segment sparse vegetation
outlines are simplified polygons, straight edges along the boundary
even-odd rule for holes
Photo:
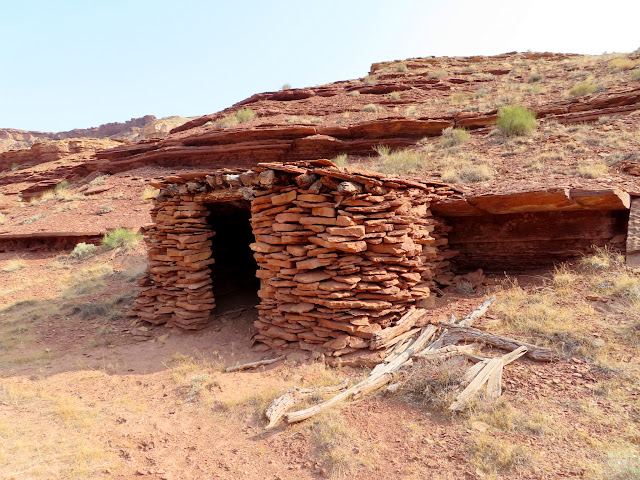
[[[384,107],[380,105],[370,104],[368,104],[363,107],[363,111],[369,113],[379,113],[384,111]]]
[[[424,159],[419,152],[407,150],[398,150],[392,152],[390,148],[386,146],[377,146],[374,149],[381,159],[380,167],[379,167],[382,172],[392,174],[410,174],[419,171],[423,166],[423,161]]]
[[[497,125],[499,129],[503,134],[511,136],[526,135],[535,129],[537,125],[537,122],[535,118],[535,113],[520,105],[508,105],[510,106],[501,107],[498,112],[498,116]]]
[[[576,97],[588,95],[596,92],[598,89],[596,85],[588,81],[584,81],[577,84],[569,90],[569,97]]]
[[[421,360],[410,369],[402,384],[401,392],[408,395],[411,401],[420,404],[427,404],[438,410],[446,411],[449,406],[459,391],[462,379],[468,367],[467,362],[458,357],[444,361],[432,362]]]
[[[404,73],[408,71],[408,68],[406,64],[402,63],[396,67],[396,71],[400,73]]]
[[[356,90],[352,91],[347,94],[352,97],[360,96],[360,92]]]
[[[544,75],[540,73],[533,73],[531,74],[530,74],[527,80],[528,83],[535,83],[540,82],[544,79]]]
[[[370,86],[375,85],[377,82],[377,77],[374,75],[368,75],[364,77],[363,82],[365,85]]]
[[[632,70],[630,76],[632,80],[640,81],[640,68],[639,68]]]
[[[134,233],[130,229],[122,228],[116,228],[108,233],[103,237],[102,244],[104,249],[109,250],[119,247],[126,247],[133,246],[140,242],[142,238],[142,234]]]
[[[151,186],[146,186],[143,191],[141,195],[141,199],[144,201],[149,202],[153,201],[158,195],[160,191],[156,188]]]
[[[335,164],[339,167],[344,167],[348,166],[348,159],[347,154],[341,154],[337,156],[332,160],[334,164]]]
[[[489,473],[509,473],[526,466],[530,463],[532,456],[524,447],[512,443],[489,434],[483,434],[477,438],[471,447],[471,453],[472,461],[479,470]]]
[[[39,220],[47,217],[48,215],[44,213],[39,213],[28,217],[17,224],[20,225],[25,225],[29,224],[34,223]]]
[[[285,83],[281,88],[282,91],[289,90],[292,88],[291,84],[287,83]]]
[[[352,447],[355,434],[348,426],[338,410],[330,410],[323,413],[321,417],[311,426],[314,442],[319,452],[319,459],[330,478],[342,478],[353,468],[357,465],[357,457],[353,455]]]
[[[466,161],[461,161],[445,167],[442,172],[441,177],[443,181],[450,183],[474,183],[489,180],[493,177],[493,173],[488,164],[476,164]]]
[[[257,115],[253,109],[249,108],[239,109],[235,116],[240,124],[241,123],[242,123],[251,121],[258,117],[257,116]]]
[[[442,135],[439,142],[441,146],[446,147],[450,147],[460,145],[467,142],[470,138],[470,135],[468,131],[462,128],[447,127],[447,128],[443,130]]]
[[[2,271],[6,273],[12,273],[22,269],[26,267],[26,263],[22,260],[10,260],[2,267]]]
[[[428,78],[438,80],[447,77],[448,75],[447,71],[442,69],[438,69],[433,71],[429,73]]]
[[[389,95],[390,100],[396,101],[400,100],[401,96],[401,93],[397,91],[393,91],[395,92],[391,92]]]
[[[618,71],[630,70],[636,67],[639,63],[630,59],[626,58],[615,58],[609,62],[609,66],[615,70]]]
[[[76,245],[70,255],[73,259],[81,260],[89,257],[95,254],[98,248],[96,245],[81,242]]]

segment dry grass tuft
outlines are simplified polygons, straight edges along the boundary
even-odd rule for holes
[[[11,260],[5,263],[6,264],[2,267],[2,271],[6,273],[12,273],[22,269],[26,267],[26,263],[22,260],[17,259],[19,260]]]
[[[323,412],[311,426],[310,429],[312,433],[314,443],[320,462],[330,478],[343,478],[359,464],[357,457],[353,451],[353,444],[357,434],[347,425],[339,410],[335,409],[331,409]]]
[[[415,173],[421,170],[424,166],[425,159],[421,153],[416,151],[404,150],[391,151],[389,147],[380,145],[374,148],[380,158],[379,170],[387,174],[406,175]]]
[[[443,147],[451,147],[459,145],[465,143],[470,140],[470,135],[468,131],[462,128],[457,128],[449,127],[443,130],[439,143]]]
[[[506,440],[501,439],[488,434],[485,434],[478,437],[470,448],[471,462],[480,470],[489,473],[510,473],[529,465],[532,459],[532,455],[522,446],[514,444]]]
[[[599,161],[587,163],[581,163],[578,165],[577,172],[578,176],[585,178],[589,178],[594,179],[600,178],[604,176],[608,173],[608,167],[606,163]]]
[[[150,202],[154,200],[158,195],[160,191],[156,188],[151,186],[146,186],[143,191],[141,195],[141,199],[144,201]]]
[[[446,411],[460,389],[460,383],[469,365],[466,361],[460,358],[454,358],[439,362],[432,362],[421,360],[416,362],[407,375],[400,391],[405,394],[415,403],[429,405],[439,410]]]

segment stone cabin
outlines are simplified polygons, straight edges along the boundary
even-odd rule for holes
[[[378,347],[394,336],[396,324],[416,307],[433,307],[437,285],[451,285],[454,274],[479,268],[503,272],[527,270],[580,255],[594,245],[610,245],[624,251],[632,197],[622,191],[565,189],[476,197],[465,196],[448,185],[419,182],[376,173],[340,168],[325,160],[285,164],[262,163],[250,169],[230,169],[168,177],[152,186],[161,189],[151,214],[154,223],[143,228],[149,251],[149,262],[133,312],[144,321],[189,329],[203,328],[216,312],[216,297],[232,289],[257,292],[259,298],[255,340],[271,347],[290,347],[316,351],[336,357]]]

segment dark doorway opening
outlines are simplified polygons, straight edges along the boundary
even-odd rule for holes
[[[216,233],[212,240],[212,257],[216,260],[212,267],[212,275],[213,291],[216,302],[216,315],[227,311],[249,306],[254,306],[260,301],[257,293],[260,287],[260,282],[256,275],[258,267],[249,245],[255,241],[250,222],[251,216],[249,203],[245,201],[233,201],[220,203],[208,204],[209,211],[208,222]]]

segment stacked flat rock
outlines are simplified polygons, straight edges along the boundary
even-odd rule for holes
[[[205,206],[194,203],[192,195],[183,195],[165,202],[157,203],[151,214],[155,224],[144,229],[145,237],[149,252],[148,275],[141,278],[140,283],[143,288],[136,300],[134,310],[139,317],[152,323],[194,329],[204,326],[210,318],[211,310],[215,307],[210,266],[214,261],[211,257],[211,237],[215,234],[206,221],[208,211]]]
[[[248,200],[251,205],[251,226],[256,241],[250,245],[259,268],[256,274],[261,281],[259,315],[255,340],[273,347],[291,347],[317,351],[334,357],[374,347],[371,338],[393,327],[409,309],[433,305],[434,276],[446,275],[451,254],[447,250],[446,227],[442,221],[432,218],[429,203],[453,192],[448,186],[429,185],[374,173],[340,169],[325,160],[292,164],[262,164],[250,171],[230,170],[168,178],[155,186],[162,189],[153,213],[155,224],[145,231],[150,250],[148,274],[135,308],[141,317],[153,322],[196,328],[207,321],[214,307],[210,272],[210,237],[214,232],[206,223],[207,205],[214,202]]]

